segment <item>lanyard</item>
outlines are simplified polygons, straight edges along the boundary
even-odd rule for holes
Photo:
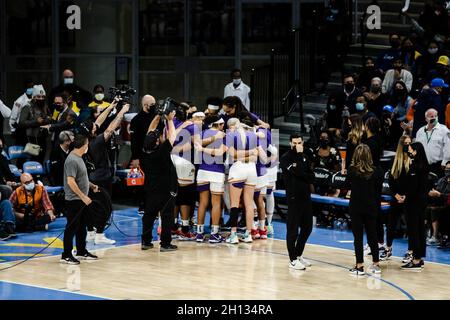
[[[428,136],[428,131],[425,131],[425,132],[427,139],[427,143],[428,145],[432,137],[432,135],[434,132],[435,128],[433,128],[431,132],[430,136]]]

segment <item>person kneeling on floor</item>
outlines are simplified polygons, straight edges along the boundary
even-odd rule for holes
[[[54,214],[54,208],[50,200],[47,192],[44,186],[35,183],[33,177],[27,173],[23,173],[20,178],[21,184],[12,194],[9,199],[13,208],[16,220],[16,226],[17,230],[23,232],[44,231],[48,230],[48,224],[54,221],[56,218]]]

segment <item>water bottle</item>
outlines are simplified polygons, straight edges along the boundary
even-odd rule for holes
[[[348,229],[348,225],[347,221],[343,221],[342,225],[341,226],[341,230],[347,230]]]

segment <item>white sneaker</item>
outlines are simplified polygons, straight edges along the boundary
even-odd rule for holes
[[[253,237],[252,239],[251,233],[248,233],[246,232],[243,237],[242,236],[239,240],[245,243],[252,243],[253,241]]]
[[[438,244],[438,240],[434,237],[430,237],[432,238],[428,238],[426,242],[427,245],[431,246],[436,245]]]
[[[238,244],[239,242],[238,238],[236,233],[232,233],[226,240],[226,243],[233,244]]]
[[[269,236],[273,236],[274,234],[274,228],[272,224],[271,224],[267,226],[267,235]]]
[[[307,267],[311,267],[312,265],[309,261],[300,256],[300,257],[297,258],[298,261],[303,265]]]
[[[89,242],[94,242],[95,240],[96,235],[96,231],[95,230],[93,231],[88,231],[87,234],[86,240],[87,244]]]
[[[378,265],[374,265],[372,264],[369,268],[370,273],[375,274],[381,274],[381,269]]]
[[[371,255],[371,250],[369,245],[367,243],[364,247],[364,256],[367,256]]]
[[[289,268],[291,268],[295,270],[304,270],[306,269],[305,265],[304,265],[297,259],[293,261],[290,261],[289,266]]]
[[[94,244],[114,244],[117,242],[114,240],[110,239],[106,237],[104,233],[97,233],[95,236]]]

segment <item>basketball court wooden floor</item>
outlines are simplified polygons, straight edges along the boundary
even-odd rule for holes
[[[289,270],[285,241],[278,239],[258,240],[250,244],[229,245],[174,241],[179,245],[179,251],[160,253],[157,244],[154,249],[142,252],[136,238],[132,244],[123,243],[119,246],[104,246],[97,250],[91,249],[101,258],[97,261],[82,261],[78,267],[59,264],[60,250],[57,254],[35,258],[13,268],[0,272],[0,299],[184,299],[195,300],[226,299],[240,300],[253,299],[369,299],[450,299],[450,264],[426,262],[426,268],[421,272],[409,272],[400,270],[401,262],[399,257],[382,263],[383,274],[358,277],[349,275],[348,270],[354,263],[354,255],[352,250],[308,243],[304,256],[312,262],[313,266],[305,271]],[[1,269],[16,262],[8,261],[0,264]],[[131,221],[137,228],[139,222]],[[284,225],[279,221],[278,230]],[[370,259],[365,258],[367,267]]]

